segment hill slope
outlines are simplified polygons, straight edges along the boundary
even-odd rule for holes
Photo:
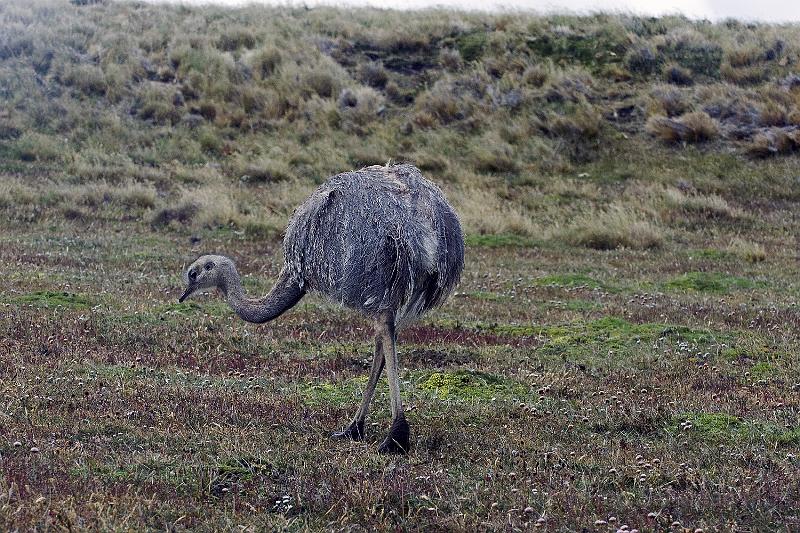
[[[796,178],[784,171],[800,144],[799,27],[695,22],[673,17],[483,15],[441,11],[414,12],[256,7],[235,9],[137,4],[13,0],[0,6],[1,170],[8,178],[0,202],[26,212],[37,208],[74,218],[99,216],[103,197],[157,223],[199,227],[232,226],[256,236],[277,234],[294,206],[314,184],[334,173],[391,159],[412,161],[445,186],[462,213],[468,233],[567,238],[552,229],[554,220],[603,209],[637,181],[648,189],[646,205],[618,205],[633,224],[681,193],[661,187],[679,185],[692,194],[717,194],[732,202],[797,199]],[[552,198],[566,195],[572,200],[553,206]]]

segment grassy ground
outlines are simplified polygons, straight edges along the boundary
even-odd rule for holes
[[[208,298],[177,305],[180,267],[200,249],[227,250],[241,261],[251,291],[265,291],[281,259],[275,242],[254,241],[229,231],[154,234],[146,224],[105,224],[89,234],[72,225],[6,224],[0,243],[4,274],[0,321],[0,518],[4,529],[46,527],[86,529],[320,527],[495,529],[538,527],[562,531],[582,527],[603,531],[623,524],[642,529],[666,529],[675,521],[686,527],[759,530],[798,526],[800,370],[798,359],[800,321],[798,271],[794,246],[770,245],[766,261],[750,263],[716,244],[713,236],[688,235],[685,245],[650,251],[599,251],[565,247],[470,246],[464,282],[446,306],[400,336],[403,385],[415,446],[408,458],[378,456],[374,450],[389,424],[385,381],[379,388],[365,444],[332,442],[326,435],[346,422],[357,404],[369,365],[370,327],[363,319],[311,297],[276,323],[258,327],[240,322],[219,300]]]
[[[694,23],[676,18],[487,16],[458,14],[197,8],[17,1],[0,4],[0,262],[0,530],[276,529],[571,530],[794,530],[800,528],[800,262],[796,134],[796,28]],[[327,436],[353,416],[370,365],[370,323],[312,296],[271,325],[245,325],[216,297],[178,304],[181,269],[202,252],[223,252],[237,259],[250,293],[265,293],[281,265],[280,233],[293,207],[326,175],[390,157],[413,160],[442,185],[466,223],[467,259],[463,282],[444,307],[400,334],[400,362],[414,448],[408,457],[381,457],[374,450],[388,428],[388,390],[380,383],[364,444],[333,442]]]

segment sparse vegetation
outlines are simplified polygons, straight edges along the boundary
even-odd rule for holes
[[[580,16],[251,6],[238,8],[81,0],[6,0],[0,4],[0,248],[4,282],[0,298],[0,524],[1,530],[564,530],[796,530],[800,433],[800,325],[798,272],[800,123],[800,27],[611,15]],[[204,251],[235,254],[248,292],[265,294],[282,263],[280,239],[291,212],[321,180],[334,173],[390,160],[414,162],[441,186],[461,216],[468,248],[465,274],[455,296],[423,322],[402,331],[401,376],[415,445],[407,459],[385,458],[373,452],[386,427],[367,427],[367,443],[333,443],[326,436],[351,413],[363,387],[372,325],[312,296],[268,327],[243,324],[221,300],[199,299],[178,304],[180,267]],[[374,421],[386,419],[386,382],[378,386]]]

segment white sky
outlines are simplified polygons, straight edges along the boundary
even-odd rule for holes
[[[541,13],[558,12],[585,13],[595,11],[618,11],[649,15],[673,14],[680,13],[693,18],[706,18],[714,21],[729,18],[777,22],[800,22],[800,0],[596,0],[407,0],[403,1],[391,0],[149,0],[197,4],[242,5],[251,4],[327,5],[369,6],[400,9],[416,9],[439,6],[473,10],[488,10],[519,9],[536,11]]]

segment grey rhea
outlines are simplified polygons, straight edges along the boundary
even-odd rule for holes
[[[443,301],[459,282],[464,260],[463,236],[458,218],[439,188],[423,177],[417,168],[408,164],[369,167],[331,177],[296,210],[288,226],[283,243],[285,263],[273,288],[264,298],[250,299],[245,296],[236,267],[229,258],[217,255],[205,255],[196,260],[183,275],[187,287],[180,302],[197,290],[217,287],[238,316],[249,322],[263,323],[276,318],[296,304],[307,291],[317,292],[347,307],[355,309],[373,320],[375,329],[374,359],[361,404],[350,424],[343,430],[332,434],[337,438],[362,440],[369,406],[384,366],[388,377],[392,417],[391,431],[378,449],[383,453],[406,453],[410,445],[410,430],[404,415],[399,382],[396,336],[399,329]]]

